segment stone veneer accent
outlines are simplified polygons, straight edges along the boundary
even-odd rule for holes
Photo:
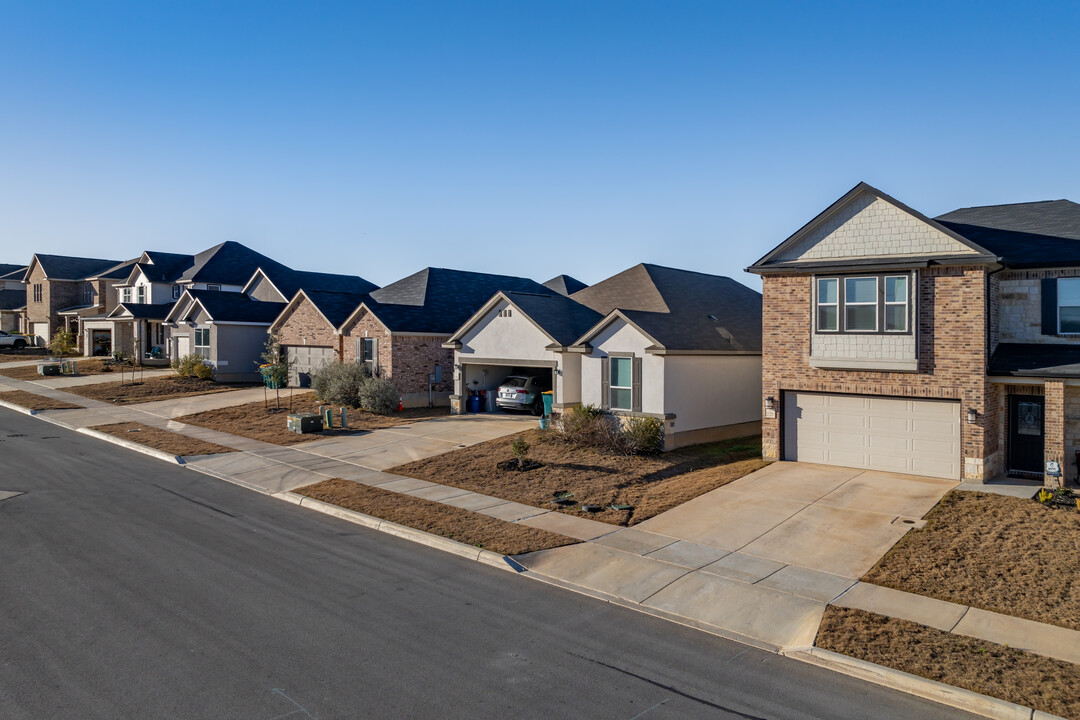
[[[913,333],[892,335],[876,333],[859,334],[853,333],[816,333],[812,334],[812,356],[816,358],[829,359],[868,360],[910,360],[916,358],[916,339]]]
[[[785,260],[801,259],[808,260],[896,255],[898,248],[902,247],[905,255],[962,254],[976,254],[971,248],[895,206],[867,192],[854,199],[782,255]]]
[[[1080,344],[1080,336],[1042,335],[1041,281],[1046,278],[1080,277],[1080,269],[1066,269],[1019,271],[1004,271],[993,277],[997,287],[1000,320],[997,329],[996,337],[992,338],[995,348],[997,342],[1018,343]]]
[[[781,391],[808,391],[960,400],[961,406],[961,437],[965,479],[980,481],[994,476],[1000,471],[998,393],[987,381],[985,340],[986,270],[981,267],[938,266],[920,270],[918,280],[918,324],[919,361],[917,373],[815,369],[809,363],[812,324],[811,279],[810,275],[767,275],[763,277],[763,397],[775,397],[776,407],[782,408]],[[763,420],[763,455],[774,460],[780,456],[782,410]],[[969,408],[977,410],[977,422],[969,425],[963,418]]]

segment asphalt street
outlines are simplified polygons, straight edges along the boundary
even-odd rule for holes
[[[0,408],[0,490],[26,493],[0,502],[0,717],[7,720],[80,718],[249,718],[255,720],[365,718],[835,718],[953,718],[973,716],[468,561],[280,501]]]

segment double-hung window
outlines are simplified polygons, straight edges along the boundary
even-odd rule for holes
[[[610,367],[610,410],[633,410],[633,357],[609,357]]]
[[[122,289],[122,298],[121,302],[126,303],[130,303],[132,296],[130,287],[126,287]]]
[[[136,302],[139,304],[145,304],[146,300],[146,287],[143,285],[138,285],[136,288]]]
[[[178,284],[174,284],[172,287],[172,299],[179,299],[181,292],[181,286]]]
[[[33,284],[33,302],[39,303],[43,301],[43,286],[41,283]]]
[[[1063,334],[1080,334],[1080,278],[1058,278],[1057,283],[1057,299],[1058,333]]]
[[[815,314],[816,332],[863,333],[906,333],[910,331],[911,285],[911,276],[906,275],[885,275],[830,277],[816,277],[815,294]],[[1080,327],[1080,299],[1078,299],[1077,323]]]
[[[357,360],[362,363],[367,365],[373,376],[376,375],[378,370],[378,345],[377,338],[358,338],[356,342],[356,350]]]
[[[210,358],[210,328],[196,328],[194,331],[194,352],[204,358]]]
[[[83,290],[82,297],[84,305],[90,305],[94,303],[94,289],[92,283],[88,283],[84,285]]]

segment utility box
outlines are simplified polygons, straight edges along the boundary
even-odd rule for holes
[[[44,363],[38,365],[38,371],[40,375],[47,376],[59,376],[61,373],[61,365],[58,363]]]
[[[287,416],[287,426],[289,430],[299,434],[305,434],[315,432],[321,432],[323,429],[323,420],[319,413],[292,413]]]

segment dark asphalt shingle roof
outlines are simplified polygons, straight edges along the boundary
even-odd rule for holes
[[[1005,264],[1012,267],[1056,266],[1080,264],[1080,204],[1067,200],[1048,201],[964,208],[938,216],[935,220],[951,230],[1004,259]]]
[[[544,295],[554,293],[535,281],[525,278],[431,267],[372,292],[364,302],[378,319],[390,330],[396,332],[428,332],[441,335],[451,335],[499,291],[519,291]]]
[[[184,254],[168,253],[156,251],[148,251],[144,254],[152,262],[148,263],[139,263],[140,268],[145,276],[152,282],[174,283],[190,268],[194,266],[195,256]]]
[[[584,283],[568,275],[561,274],[541,284],[545,287],[556,292],[561,295],[567,296],[584,289],[588,286]]]
[[[18,289],[10,289],[0,290],[0,310],[16,310],[25,306],[27,302],[25,287]]]
[[[990,358],[989,371],[991,375],[1004,375],[1042,377],[1080,377],[1080,347],[1074,345],[1001,343],[997,347]]]
[[[53,279],[80,280],[98,275],[120,264],[123,261],[57,255],[35,254],[35,256],[48,278]]]
[[[0,264],[0,280],[17,280],[21,281],[27,269],[27,266],[12,264]]]
[[[325,292],[305,289],[304,293],[308,298],[327,319],[335,329],[345,322],[349,316],[366,298],[365,293]]]
[[[281,312],[286,307],[286,303],[256,301],[240,292],[189,290],[189,294],[203,306],[215,322],[253,322],[270,324]]]
[[[291,299],[299,290],[337,293],[364,294],[375,290],[378,286],[358,276],[307,271],[297,271],[281,266],[263,272],[285,297]]]
[[[504,292],[507,298],[554,339],[561,346],[569,346],[600,321],[603,315],[561,294],[551,295],[540,295],[532,293]]]
[[[288,270],[286,266],[235,241],[227,241],[194,255],[194,263],[178,278],[182,282],[200,282],[244,286],[260,267],[266,272],[283,269]]]
[[[137,263],[136,259],[122,262],[101,272],[95,274],[90,277],[101,279],[114,279],[123,280],[127,278]]]
[[[665,348],[671,350],[724,351],[760,352],[762,345],[762,295],[730,278],[648,264],[640,264],[572,295],[572,299],[604,315],[618,309]]]
[[[161,303],[157,304],[141,303],[120,303],[109,315],[109,317],[130,317],[134,319],[157,320],[164,320],[175,303]]]

